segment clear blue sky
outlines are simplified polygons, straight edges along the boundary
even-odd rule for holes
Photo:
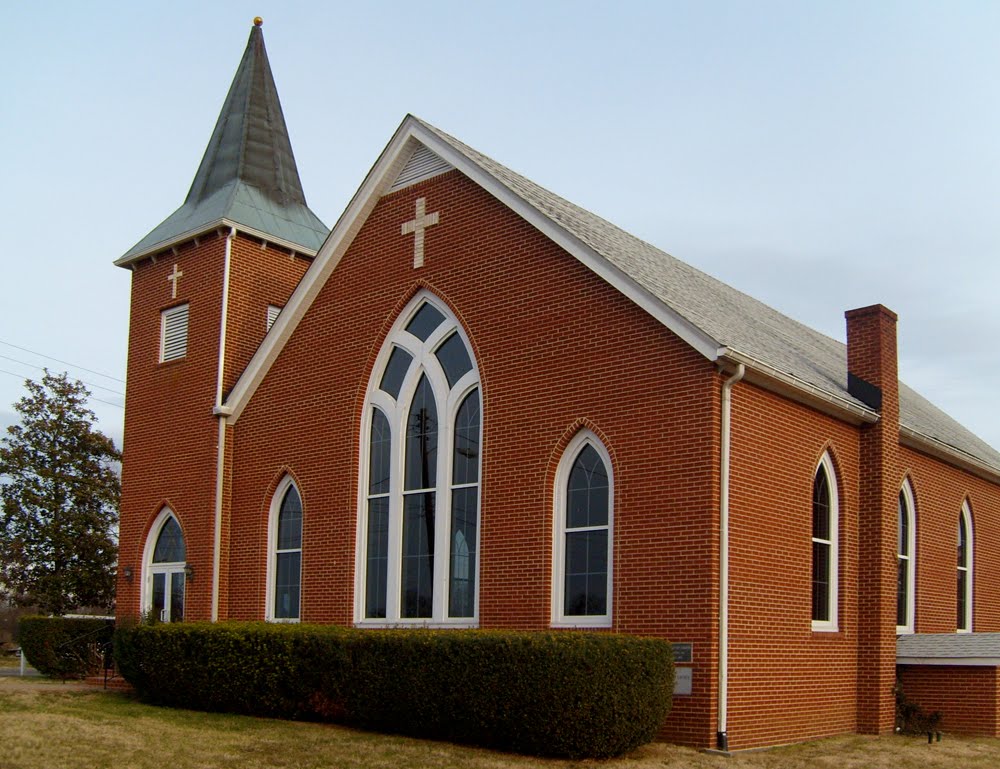
[[[880,302],[899,312],[901,378],[999,448],[1000,412],[997,407],[1000,265],[1000,3],[986,2],[469,2],[306,3],[286,2],[9,3],[5,9],[0,141],[6,150],[0,208],[4,236],[0,371],[0,413],[1,423],[20,394],[22,377],[42,374],[34,365],[67,367],[8,345],[12,344],[124,379],[130,275],[110,263],[180,205],[189,187],[245,44],[254,14],[259,15],[308,201],[318,215],[332,225],[402,118],[411,111],[554,191],[831,336],[844,339],[844,309]],[[106,388],[93,395],[120,405],[123,384],[71,367],[69,373]],[[120,441],[122,409],[94,401],[103,429]]]

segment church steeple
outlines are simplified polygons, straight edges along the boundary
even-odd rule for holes
[[[235,75],[208,145],[184,204],[115,263],[121,266],[217,226],[233,225],[264,238],[314,253],[328,234],[328,229],[307,206],[264,43],[260,17],[254,21],[243,57]]]

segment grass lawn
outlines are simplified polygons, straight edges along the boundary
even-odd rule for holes
[[[13,655],[4,654],[0,653],[0,668],[16,668],[20,666],[20,657]]]
[[[336,767],[340,768],[415,767],[494,769],[597,767],[606,769],[801,769],[820,767],[835,769],[995,769],[1000,765],[1000,739],[962,739],[945,736],[944,741],[930,746],[921,738],[847,736],[725,758],[664,744],[649,745],[621,759],[606,761],[550,761],[440,743],[367,733],[335,726],[289,722],[152,707],[127,696],[71,684],[0,677],[0,765],[5,769],[162,769],[239,769]]]

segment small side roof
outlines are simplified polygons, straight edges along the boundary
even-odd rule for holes
[[[423,146],[473,180],[638,304],[710,360],[727,359],[746,363],[747,367],[781,379],[792,388],[820,396],[870,422],[878,416],[848,392],[846,346],[660,250],[594,214],[558,196],[426,122],[408,114],[345,211],[279,319],[232,392],[226,409],[237,417],[307,307],[327,279],[381,195],[386,194],[415,148]],[[952,461],[966,462],[971,469],[1000,480],[1000,453],[901,382],[900,407],[904,438],[927,450],[937,450]]]
[[[204,155],[184,204],[115,262],[123,265],[218,226],[236,226],[257,235],[310,254],[317,252],[329,230],[307,205],[266,51],[260,25],[256,21]]]
[[[1000,632],[983,633],[906,634],[897,637],[897,664],[952,665],[983,665],[1000,666]]]

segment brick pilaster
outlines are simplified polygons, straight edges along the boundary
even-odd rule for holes
[[[879,422],[863,427],[860,434],[858,593],[858,730],[863,733],[884,733],[892,730],[894,723],[895,646],[898,470],[899,466],[899,408],[896,327],[897,315],[880,304],[846,312],[849,384],[850,392],[880,412]]]

